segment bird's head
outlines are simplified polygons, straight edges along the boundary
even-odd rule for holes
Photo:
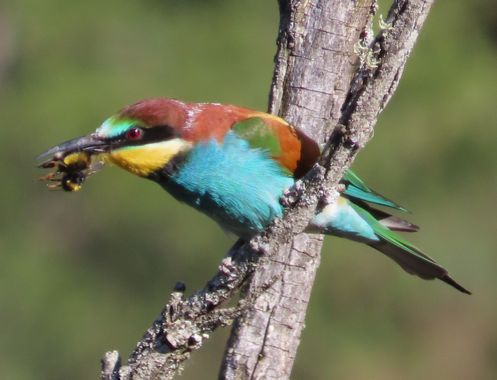
[[[136,103],[123,109],[118,113],[106,119],[96,131],[86,136],[70,140],[52,148],[41,156],[46,157],[61,154],[65,156],[69,154],[83,152],[87,155],[96,156],[105,161],[110,162],[138,176],[146,177],[167,165],[172,158],[189,150],[193,144],[183,136],[183,131],[187,114],[184,103],[169,99],[153,99]]]
[[[134,174],[145,177],[167,165],[172,158],[190,149],[193,144],[181,137],[181,129],[165,124],[151,125],[138,118],[130,118],[117,115],[109,118],[91,135],[91,139],[95,141],[95,152],[102,156],[107,160]],[[104,153],[98,152],[104,149]]]

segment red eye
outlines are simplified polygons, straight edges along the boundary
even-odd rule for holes
[[[135,127],[134,127],[132,128],[131,128],[127,131],[125,136],[127,140],[134,141],[141,139],[143,136],[143,130],[139,128]]]

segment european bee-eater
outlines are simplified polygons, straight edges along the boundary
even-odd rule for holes
[[[178,200],[191,206],[212,218],[223,228],[246,240],[263,230],[276,219],[283,216],[283,208],[279,198],[314,165],[320,154],[319,146],[301,131],[277,116],[231,105],[208,103],[188,103],[166,98],[156,98],[141,101],[126,107],[108,119],[93,133],[84,137],[73,139],[51,149],[41,156],[55,156],[44,167],[57,166],[63,177],[57,179],[66,190],[77,190],[90,167],[89,157],[98,157],[138,176],[156,182]],[[308,231],[340,236],[364,243],[380,251],[395,261],[406,271],[425,279],[440,279],[463,293],[471,293],[449,276],[448,271],[393,231],[417,231],[417,226],[373,207],[378,205],[399,210],[404,209],[372,190],[349,169],[342,180],[345,189],[336,202],[327,206],[310,221]]]

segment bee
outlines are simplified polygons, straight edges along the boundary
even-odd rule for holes
[[[67,154],[59,151],[60,152],[55,153],[52,158],[44,162],[39,165],[40,168],[50,169],[55,168],[55,170],[48,174],[40,178],[40,180],[50,182],[48,185],[49,189],[55,190],[60,188],[68,192],[74,192],[79,191],[82,187],[83,183],[87,177],[93,174],[103,166],[103,162],[99,161],[93,162],[91,155],[83,151],[81,152],[75,152]]]

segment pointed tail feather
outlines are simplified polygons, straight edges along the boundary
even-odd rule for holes
[[[438,264],[432,259],[421,252],[413,246],[409,245],[405,245],[400,242],[394,242],[382,240],[380,242],[368,244],[372,247],[383,253],[396,262],[407,272],[428,280],[437,278],[464,293],[469,294],[472,293],[458,283],[448,274],[447,270]]]
[[[433,279],[437,278],[452,286],[463,293],[470,294],[470,292],[450,277],[446,269],[441,266],[428,256],[412,244],[405,240],[400,236],[396,234],[379,220],[375,219],[380,215],[372,215],[370,210],[363,209],[358,205],[351,203],[351,207],[371,226],[379,240],[367,244],[383,253],[395,261],[407,272],[418,276],[424,279]],[[373,213],[379,210],[372,209]]]
[[[471,295],[472,293],[468,290],[466,289],[458,283],[447,273],[447,274],[439,279],[460,291],[466,294]]]

